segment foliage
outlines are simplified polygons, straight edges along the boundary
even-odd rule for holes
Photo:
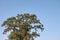
[[[37,29],[41,29],[41,31],[44,30],[43,26],[39,20],[38,20],[36,15],[35,14],[31,14],[25,13],[27,14],[17,14],[17,16],[15,17],[6,18],[8,19],[4,21],[2,25],[2,26],[6,27],[3,33],[4,34],[6,34],[6,32],[11,31],[10,35],[8,36],[8,40],[34,40],[34,37],[41,36],[37,33]],[[36,30],[31,32],[32,29]],[[33,24],[33,25],[32,26],[32,24]]]

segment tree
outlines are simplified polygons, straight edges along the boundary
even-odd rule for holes
[[[42,32],[44,29],[43,24],[40,24],[42,23],[38,20],[36,15],[35,14],[31,14],[25,13],[27,14],[17,14],[17,16],[8,18],[2,23],[2,26],[6,27],[3,33],[3,34],[7,34],[5,33],[9,31],[11,32],[9,36],[8,35],[8,40],[34,40],[34,37],[41,36],[37,33],[37,29],[41,29]],[[34,31],[32,31],[33,28]]]

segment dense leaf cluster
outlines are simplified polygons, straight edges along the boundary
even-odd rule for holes
[[[11,31],[10,35],[8,36],[8,40],[34,40],[34,37],[41,36],[37,33],[37,29],[39,29],[44,30],[43,26],[39,20],[37,18],[35,14],[30,14],[26,13],[28,14],[17,14],[17,16],[15,17],[6,18],[8,19],[4,21],[2,25],[3,26],[7,27],[6,28],[3,33],[4,34],[9,31]],[[31,32],[32,29],[36,30]],[[34,25],[31,25],[32,24]]]

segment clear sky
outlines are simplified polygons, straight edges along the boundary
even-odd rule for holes
[[[32,14],[32,13],[37,15],[38,19],[40,19],[41,22],[44,26],[45,30],[43,32],[37,31],[41,33],[40,34],[41,36],[34,39],[37,40],[60,40],[60,0],[0,0],[0,40],[5,40],[7,37],[8,33],[5,35],[2,34],[2,33],[4,29],[4,27],[1,27],[2,22],[5,20],[7,19],[5,18],[9,18],[11,16],[16,16],[18,14],[24,13],[28,13]]]

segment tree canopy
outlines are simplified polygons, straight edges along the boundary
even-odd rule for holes
[[[9,31],[11,31],[10,35],[8,36],[8,40],[34,40],[34,36],[35,37],[41,36],[37,33],[38,30],[36,29],[41,29],[42,32],[44,29],[43,24],[39,21],[41,20],[38,20],[36,15],[35,14],[31,14],[25,13],[27,14],[17,14],[17,16],[8,18],[2,23],[2,26],[6,27],[4,30],[3,34],[5,34]],[[33,30],[35,31],[32,31]]]

